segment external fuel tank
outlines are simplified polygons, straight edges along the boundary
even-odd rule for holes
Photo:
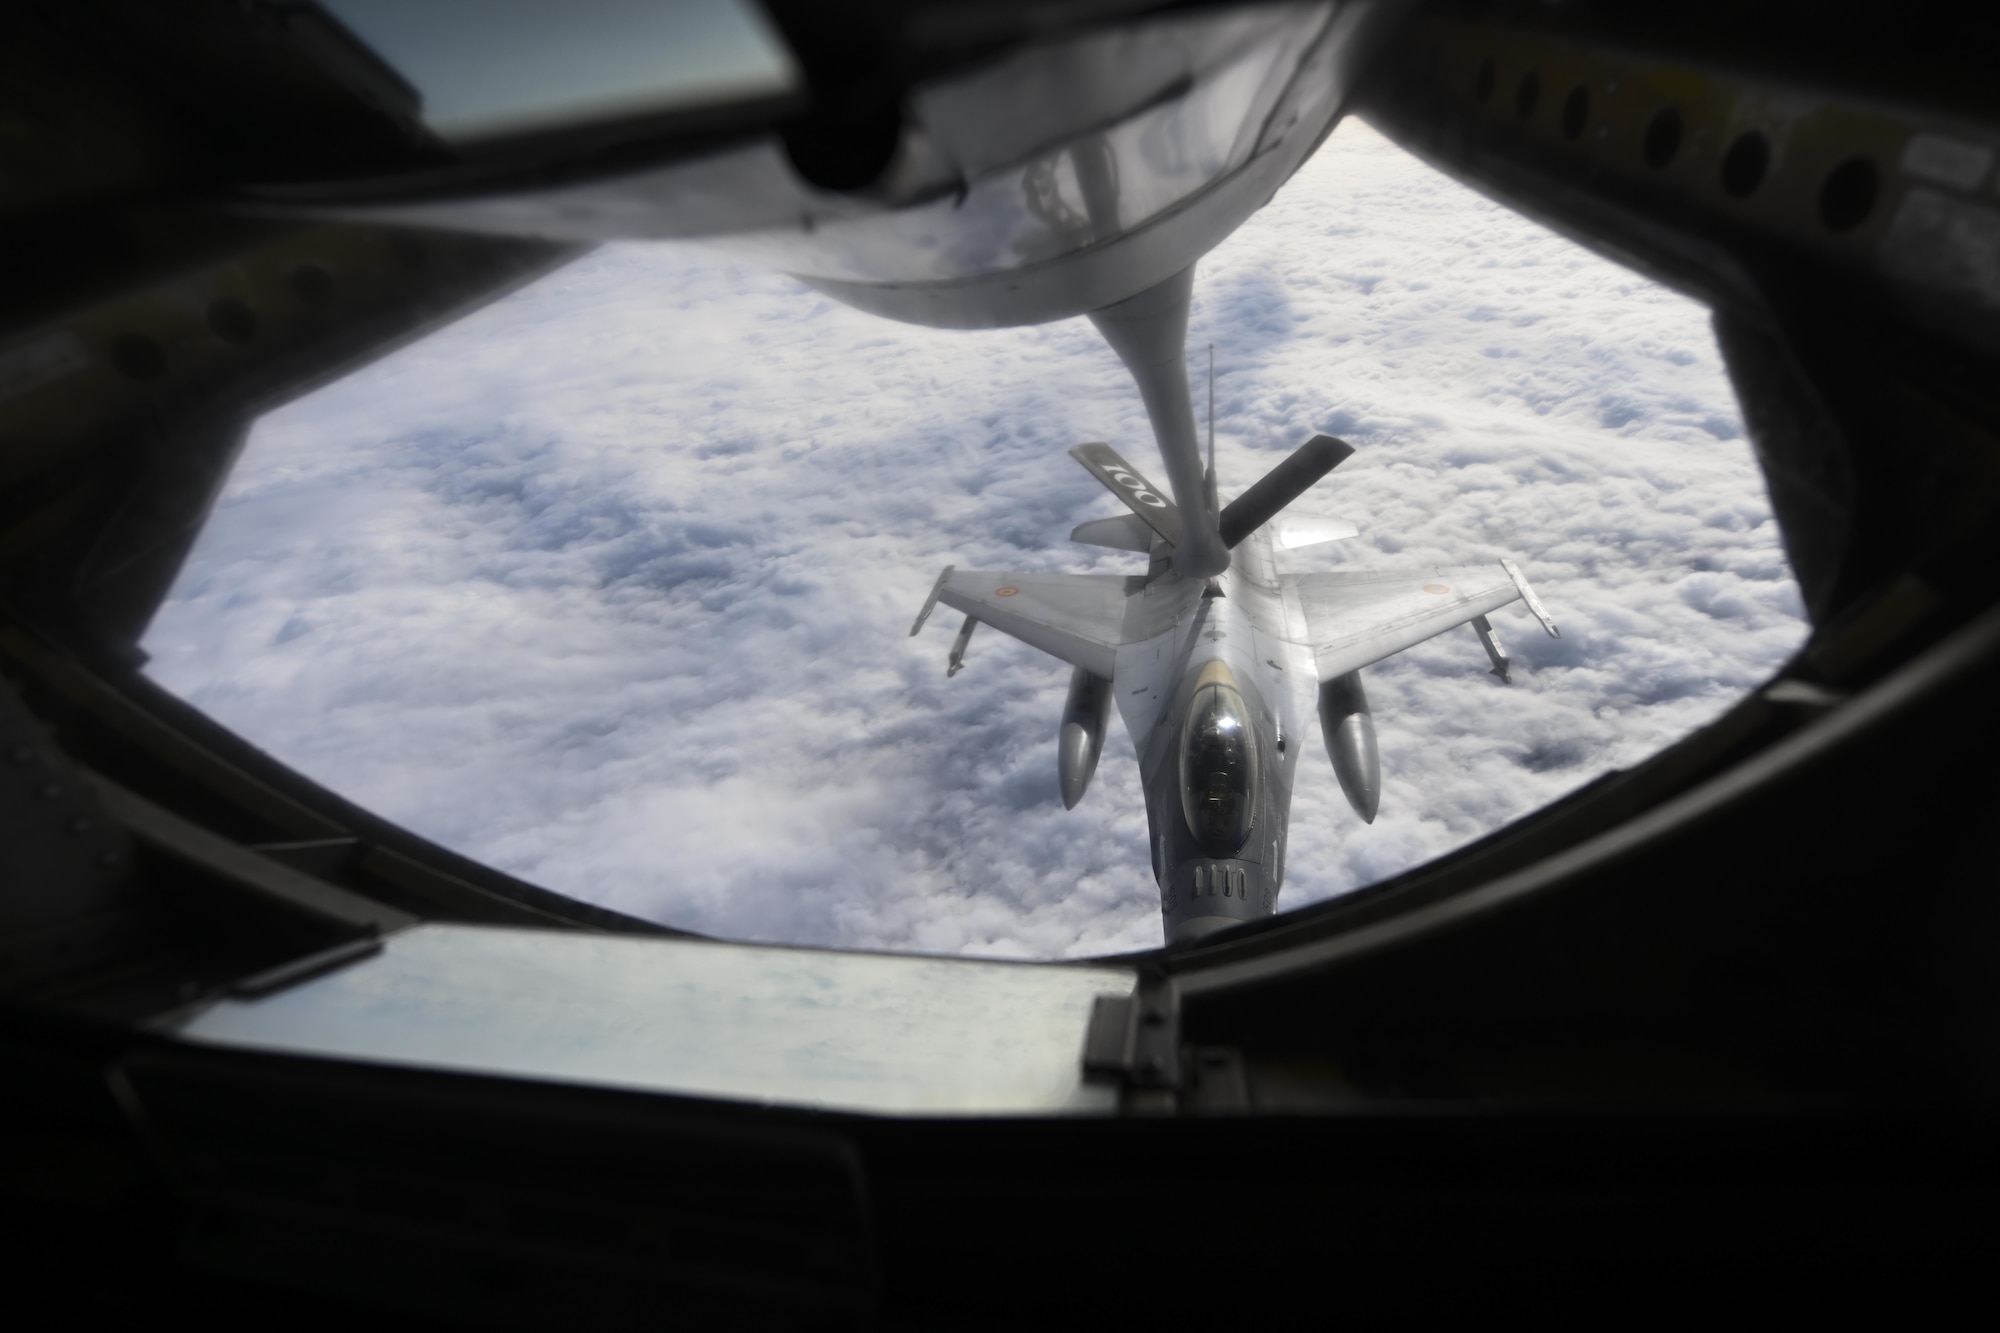
[[[1318,710],[1326,747],[1340,787],[1356,812],[1371,825],[1378,809],[1381,789],[1379,754],[1370,710],[1358,670],[1323,682],[1320,689]]]
[[[1074,809],[1087,791],[1100,758],[1112,699],[1111,683],[1078,666],[1073,671],[1058,736],[1058,777],[1065,809]]]

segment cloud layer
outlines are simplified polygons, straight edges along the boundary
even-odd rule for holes
[[[1019,956],[1091,955],[1160,941],[1136,765],[1119,730],[1084,803],[1065,813],[1056,791],[1054,741],[1068,668],[985,629],[957,679],[942,674],[953,615],[912,641],[905,631],[939,567],[1127,572],[1139,557],[1067,544],[1069,527],[1117,507],[1064,453],[1076,441],[1106,438],[1136,460],[1153,456],[1142,407],[1117,361],[1083,320],[1023,330],[947,334],[874,320],[773,276],[683,248],[613,246],[263,421],[147,642],[157,679],[292,765],[423,834],[561,892],[695,930],[757,940]],[[1565,632],[1550,642],[1517,605],[1494,620],[1518,664],[1512,688],[1495,682],[1469,629],[1446,635],[1367,672],[1385,763],[1381,817],[1364,827],[1345,806],[1316,742],[1300,765],[1285,908],[1334,895],[1432,858],[1697,728],[1770,673],[1803,639],[1800,604],[1703,310],[1484,201],[1350,121],[1267,207],[1199,267],[1190,351],[1216,344],[1219,471],[1226,500],[1317,430],[1343,435],[1359,451],[1298,507],[1357,521],[1361,538],[1289,556],[1292,569],[1519,558]]]

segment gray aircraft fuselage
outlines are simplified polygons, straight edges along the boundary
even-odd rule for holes
[[[1144,593],[1127,604],[1155,633],[1119,647],[1112,684],[1117,705],[1137,751],[1146,798],[1152,859],[1168,940],[1182,940],[1274,913],[1282,881],[1293,779],[1317,686],[1311,650],[1284,602],[1268,530],[1259,530],[1237,547],[1227,570],[1209,580],[1177,574],[1164,543],[1157,543]]]

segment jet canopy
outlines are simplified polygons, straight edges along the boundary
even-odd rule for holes
[[[1180,755],[1180,770],[1183,808],[1188,827],[1204,851],[1213,856],[1230,856],[1249,838],[1256,804],[1257,740],[1244,699],[1234,685],[1204,672],[1186,719]]]

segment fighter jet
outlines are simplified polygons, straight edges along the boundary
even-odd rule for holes
[[[1152,861],[1168,943],[1189,940],[1275,913],[1283,878],[1292,785],[1316,691],[1321,734],[1342,790],[1358,815],[1372,824],[1380,801],[1380,761],[1361,669],[1469,621],[1502,683],[1510,681],[1510,662],[1487,616],[1519,598],[1553,638],[1560,632],[1516,564],[1281,574],[1276,552],[1356,535],[1351,523],[1286,519],[1281,511],[1354,452],[1343,440],[1317,435],[1226,506],[1217,503],[1211,382],[1208,466],[1202,467],[1186,368],[1185,335],[1193,269],[1090,317],[1132,372],[1147,407],[1170,486],[1161,488],[1104,442],[1081,444],[1071,454],[1131,510],[1079,525],[1071,540],[1149,556],[1144,575],[993,573],[945,568],[910,630],[917,635],[939,603],[966,613],[946,668],[957,674],[976,625],[986,623],[1072,666],[1056,751],[1064,806],[1075,809],[1096,772],[1113,699],[1137,751],[1146,797]]]

